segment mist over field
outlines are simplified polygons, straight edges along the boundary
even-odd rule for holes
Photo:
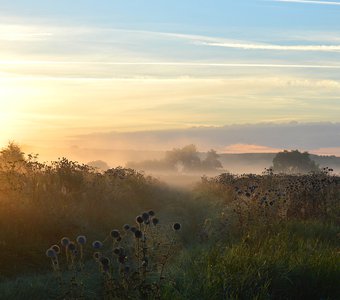
[[[0,0],[0,300],[217,300],[221,299],[296,300],[340,300],[339,268],[340,224],[340,2],[335,0],[244,0],[240,1],[204,0],[143,1],[41,0]]]

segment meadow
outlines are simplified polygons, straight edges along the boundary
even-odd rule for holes
[[[120,167],[101,172],[89,166],[63,158],[48,164],[39,162],[38,157],[31,155],[25,156],[17,150],[17,159],[2,160],[0,174],[0,270],[1,274],[0,299],[340,299],[340,178],[327,168],[318,172],[302,175],[274,174],[270,168],[261,175],[248,174],[236,175],[226,173],[213,177],[203,177],[196,185],[187,189],[172,187],[150,176],[134,170]]]

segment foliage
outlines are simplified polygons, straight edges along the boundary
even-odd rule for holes
[[[232,235],[217,243],[212,243],[210,247],[197,247],[184,252],[172,269],[172,274],[175,279],[173,284],[169,285],[164,298],[169,299],[337,299],[340,294],[338,259],[337,248],[339,244],[337,237],[339,226],[321,224],[317,221],[309,222],[298,222],[274,224],[268,228],[258,225],[252,228],[239,237]]]
[[[199,171],[212,171],[224,168],[219,160],[219,156],[215,150],[211,150],[206,154],[206,158],[202,161],[195,145],[191,144],[186,146],[182,148],[175,148],[171,151],[167,151],[164,159],[158,160],[151,160],[145,161],[138,163],[134,162],[130,162],[126,165],[132,168],[149,170],[160,171],[192,172]]]
[[[276,173],[289,173],[287,174],[299,173],[304,174],[310,172],[315,172],[319,170],[319,169],[315,162],[311,160],[308,152],[304,152],[302,153],[297,150],[289,151],[286,150],[278,153],[273,160],[273,168]]]
[[[157,180],[134,170],[119,167],[110,169],[103,173],[98,172],[89,166],[81,164],[62,158],[49,164],[39,163],[36,155],[28,155],[24,161],[14,163],[14,168],[0,168],[0,250],[2,254],[0,258],[0,276],[11,276],[24,272],[44,270],[46,266],[41,260],[41,250],[48,246],[57,237],[74,234],[86,231],[89,238],[94,238],[100,232],[104,232],[134,217],[134,212],[147,210],[151,207],[158,211],[164,207],[180,206],[181,197],[188,198],[185,194],[174,191]],[[165,220],[173,219],[170,214]],[[20,164],[20,171],[19,171],[16,164]],[[166,212],[166,208],[161,214]]]
[[[0,250],[1,254],[0,263],[1,276],[8,278],[0,283],[0,299],[46,299],[47,294],[52,300],[60,296],[64,299],[276,299],[337,299],[340,293],[338,260],[340,212],[340,178],[332,173],[332,169],[326,168],[310,174],[275,174],[272,169],[267,169],[262,175],[246,174],[237,176],[227,173],[211,178],[203,177],[202,182],[190,191],[177,190],[169,187],[155,179],[133,169],[117,167],[99,173],[92,167],[62,158],[49,164],[39,163],[37,155],[20,156],[20,146],[9,153],[17,153],[19,160],[6,159],[0,170]],[[131,229],[111,230],[134,218],[135,211],[148,211],[136,218],[136,229],[142,234],[137,237]],[[54,244],[63,236],[74,237],[73,246],[58,246],[62,251],[57,255],[53,251],[58,251]],[[182,224],[181,236],[166,226],[175,220]],[[54,275],[47,273],[48,265],[44,256],[45,248],[51,260]],[[162,222],[155,226],[151,225],[155,217],[149,212],[150,207],[154,209]],[[216,154],[211,150],[208,161],[216,163]],[[75,238],[80,233],[86,233],[86,243],[82,242],[84,237]],[[94,251],[98,252],[95,261],[92,257]],[[192,147],[188,153],[194,153]]]
[[[79,235],[74,242],[66,237],[62,238],[60,244],[53,245],[46,251],[46,255],[50,258],[53,270],[59,286],[59,297],[63,299],[76,299],[83,298],[89,287],[83,284],[89,267],[84,263],[92,257],[97,264],[101,279],[102,290],[94,294],[105,299],[160,299],[162,286],[165,279],[165,268],[174,251],[178,251],[177,236],[181,228],[180,223],[174,223],[171,230],[166,230],[168,226],[160,225],[160,220],[155,216],[155,212],[151,210],[136,217],[135,225],[124,224],[121,230],[113,229],[103,242],[97,240],[92,243],[92,252],[85,236]]]

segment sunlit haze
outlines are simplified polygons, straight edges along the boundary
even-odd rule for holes
[[[67,149],[74,147],[92,149],[117,149],[162,150],[187,143],[196,143],[198,148],[203,151],[214,147],[219,151],[229,153],[252,152],[273,152],[288,148],[298,148],[320,154],[340,154],[340,136],[337,130],[340,120],[340,3],[321,1],[273,1],[255,0],[233,1],[150,1],[116,1],[62,0],[51,3],[42,0],[24,1],[2,1],[0,3],[0,142],[3,146],[10,140],[14,140],[28,149],[43,153],[56,147]],[[286,128],[287,133],[304,128],[305,136],[290,142],[278,144],[270,136],[260,137],[267,127]],[[227,128],[230,138],[214,144],[199,133],[207,127],[215,132]],[[336,136],[320,138],[325,128],[333,128]],[[255,139],[246,129],[252,126],[260,129]],[[167,136],[170,131],[172,136],[166,141],[156,138],[163,134]],[[313,139],[316,143],[308,144],[305,139]],[[245,129],[241,136],[236,134],[241,129]]]

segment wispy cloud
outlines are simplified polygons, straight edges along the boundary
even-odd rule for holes
[[[317,52],[340,52],[340,45],[279,45],[267,44],[245,43],[222,42],[200,42],[203,44],[209,46],[231,48],[249,50],[262,50],[285,51],[301,51],[310,52],[308,51]]]
[[[340,6],[340,2],[328,1],[322,1],[304,0],[271,0],[274,2],[281,2],[296,3],[309,4],[326,5]]]
[[[208,67],[218,67],[253,68],[289,68],[296,69],[294,68],[309,69],[340,69],[340,65],[333,65],[311,64],[287,64],[253,63],[234,63],[212,62],[205,63],[193,62],[120,62],[98,61],[69,61],[47,60],[0,60],[0,65],[7,66],[30,65],[34,66],[35,65],[49,66],[58,65],[91,65],[124,66],[169,66]],[[339,50],[340,52],[340,45]]]

